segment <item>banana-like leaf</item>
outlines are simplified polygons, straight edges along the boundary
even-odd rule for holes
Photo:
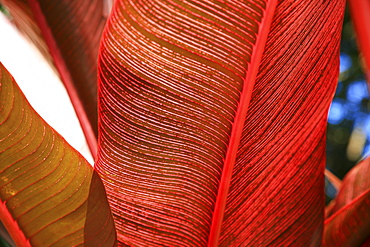
[[[11,76],[0,63],[0,218],[18,246],[75,246],[79,245],[96,246],[113,246],[116,238],[114,223],[107,199],[104,187],[98,175],[82,156],[70,146],[33,110]]]
[[[193,0],[189,1],[141,0],[128,1],[116,0],[102,39],[99,64],[99,152],[96,166],[105,184],[117,227],[119,241],[124,244],[142,246],[292,246],[320,246],[322,237],[324,202],[325,132],[328,108],[335,90],[338,74],[340,35],[345,1],[297,1],[293,0],[245,1],[221,1]]]
[[[324,242],[323,243],[324,246],[361,246],[370,236],[370,157],[362,161],[349,171],[349,173],[344,177],[341,189],[338,194],[335,200],[335,203],[331,211],[332,216],[325,220]]]
[[[96,154],[97,120],[97,78],[96,73],[98,48],[102,30],[106,22],[107,10],[104,3],[111,0],[64,0],[60,1],[38,0],[0,0],[7,8],[12,16],[14,22],[40,49],[50,62],[54,64],[68,92],[75,109],[93,156]]]

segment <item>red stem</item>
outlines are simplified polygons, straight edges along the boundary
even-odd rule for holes
[[[217,246],[220,235],[227,198],[233,170],[240,141],[253,90],[264,50],[277,3],[277,0],[272,0],[267,3],[265,14],[265,17],[260,25],[258,37],[252,54],[249,71],[248,71],[244,80],[243,87],[240,97],[240,101],[236,113],[234,122],[232,126],[232,130],[226,155],[217,198],[215,205],[208,243],[209,247]]]
[[[342,181],[327,169],[325,169],[325,175],[327,178],[337,191],[339,191],[342,185]]]
[[[92,127],[90,123],[86,113],[84,110],[83,105],[74,86],[71,74],[70,75],[69,71],[56,42],[51,31],[43,14],[40,6],[37,0],[28,0],[30,6],[41,31],[52,57],[53,57],[54,63],[60,75],[71,101],[74,108],[84,134],[91,153],[95,161],[97,154],[97,141]]]

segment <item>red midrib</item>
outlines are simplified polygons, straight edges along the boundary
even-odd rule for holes
[[[10,213],[7,208],[4,202],[0,200],[0,219],[4,225],[17,247],[31,247],[29,240],[26,238],[23,232],[20,228],[17,222],[15,221]]]
[[[87,115],[85,111],[82,103],[79,97],[76,89],[73,83],[72,77],[67,67],[60,51],[51,31],[43,14],[40,6],[37,0],[28,0],[29,5],[32,10],[34,17],[40,28],[44,39],[47,45],[53,59],[56,67],[66,88],[68,94],[77,115],[91,153],[95,161],[97,152],[97,141],[92,127],[90,123]]]
[[[244,80],[243,87],[240,97],[240,101],[236,113],[231,132],[228,148],[226,154],[217,197],[211,225],[208,243],[208,247],[212,247],[217,246],[221,231],[225,207],[233,170],[244,124],[248,110],[255,82],[266,43],[277,4],[277,0],[272,0],[267,3],[264,17],[259,28],[259,33],[253,50],[249,69]]]

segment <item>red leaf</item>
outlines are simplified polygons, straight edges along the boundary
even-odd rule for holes
[[[360,246],[363,247],[369,247],[370,245],[370,237]]]
[[[98,47],[102,30],[105,24],[106,16],[107,12],[104,8],[104,1],[110,0],[64,0],[60,1],[38,0],[0,0],[8,9],[18,27],[36,44],[51,63],[55,65],[65,86],[73,104],[93,156],[96,157],[97,115],[97,92],[96,65]]]
[[[370,235],[370,165],[370,158],[367,158],[358,164],[347,173],[343,180],[342,186],[335,200],[335,203],[331,211],[332,216],[325,220],[324,243],[323,241],[324,246],[361,246]]]
[[[353,168],[347,173],[343,180],[341,189],[338,194],[335,200],[335,205],[332,210],[332,214],[336,212],[353,201],[357,197],[370,188],[370,158],[368,158],[363,160]]]
[[[0,218],[18,246],[77,246],[81,244],[88,246],[100,246],[102,242],[109,246],[113,246],[116,240],[114,224],[103,185],[98,175],[82,156],[77,152],[36,113],[29,104],[11,76],[0,62]]]
[[[331,200],[329,204],[325,206],[325,219],[326,219],[332,215],[332,211],[335,205],[335,199]]]
[[[236,2],[198,1],[123,1],[117,0],[102,41],[99,70],[100,82],[99,91],[100,131],[98,160],[96,166],[106,186],[116,222],[119,241],[128,245],[171,246],[234,246],[321,245],[324,205],[325,130],[328,108],[334,92],[338,74],[340,29],[345,1],[267,1],[240,1]]]
[[[351,17],[356,31],[356,35],[360,49],[360,50],[363,55],[365,65],[365,69],[364,73],[366,74],[369,85],[370,85],[370,48],[369,50],[370,44],[370,26],[368,25],[370,22],[370,1],[354,0],[348,0],[349,6],[351,13]]]
[[[362,246],[365,242],[370,236],[370,189],[369,189],[348,204],[325,221],[325,229],[324,233],[323,246],[339,246],[337,247],[346,246],[352,246],[350,247]]]

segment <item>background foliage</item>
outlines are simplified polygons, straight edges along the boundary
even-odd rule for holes
[[[367,156],[370,152],[370,118],[369,111],[370,105],[367,85],[362,69],[361,55],[359,53],[354,30],[349,13],[348,7],[345,14],[343,26],[341,46],[340,64],[340,75],[335,96],[330,110],[328,122],[327,135],[327,168],[342,180],[345,175],[362,157]],[[335,190],[329,185],[327,189],[327,195],[332,198],[335,196]]]

